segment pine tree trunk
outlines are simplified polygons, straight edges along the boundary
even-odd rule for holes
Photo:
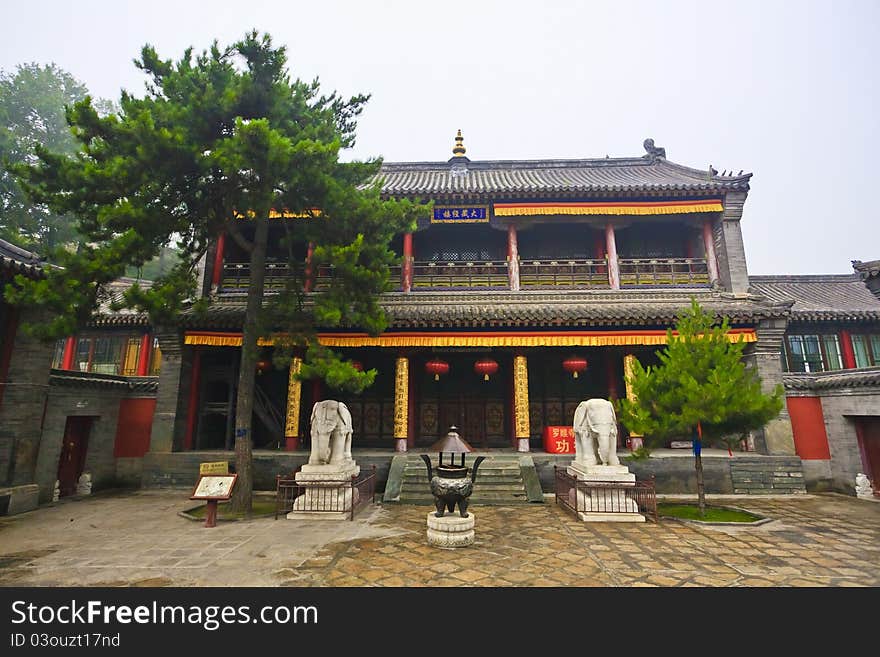
[[[252,419],[259,332],[258,319],[262,304],[265,276],[265,265],[268,236],[268,212],[259,212],[256,218],[255,234],[250,261],[250,275],[246,308],[243,330],[235,425],[235,450],[237,481],[231,503],[233,511],[244,512],[245,517],[250,517],[252,512],[253,469],[252,450]]]
[[[695,465],[697,485],[698,497],[699,513],[700,517],[705,517],[705,493],[703,473],[703,467],[700,452],[695,455]]]

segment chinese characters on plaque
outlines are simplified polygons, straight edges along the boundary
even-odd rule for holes
[[[575,438],[572,426],[545,426],[543,432],[543,442],[545,452],[561,454],[575,453]]]
[[[433,216],[432,223],[468,223],[489,222],[489,217],[488,209],[486,206],[468,207],[447,207],[435,207]]]

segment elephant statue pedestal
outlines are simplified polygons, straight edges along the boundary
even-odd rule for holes
[[[467,517],[449,514],[439,517],[433,512],[428,512],[427,517],[427,541],[429,545],[444,548],[455,548],[468,546],[473,544],[475,539],[475,513],[469,512]]]
[[[295,477],[296,483],[306,488],[304,492],[295,498],[292,511],[287,514],[288,519],[316,520],[314,519],[343,520],[350,519],[352,506],[358,502],[358,490],[351,485],[352,478],[359,474],[361,468],[353,461],[336,465],[303,465]]]
[[[638,512],[638,505],[626,487],[635,485],[635,476],[625,465],[585,465],[574,461],[567,469],[568,474],[576,478],[579,484],[583,481],[587,486],[580,485],[569,491],[569,502],[577,511],[578,519],[587,522],[645,522],[645,517]]]

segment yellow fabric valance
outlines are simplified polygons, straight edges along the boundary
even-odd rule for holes
[[[588,331],[527,333],[514,332],[406,333],[388,333],[378,336],[359,334],[318,334],[320,344],[330,347],[530,347],[553,346],[614,346],[659,345],[666,344],[666,331]],[[211,346],[241,346],[242,338],[240,333],[226,333],[188,332],[185,336],[185,344]],[[757,337],[754,329],[733,329],[728,334],[729,341],[757,342]],[[259,340],[260,346],[271,346],[275,341],[263,338]]]

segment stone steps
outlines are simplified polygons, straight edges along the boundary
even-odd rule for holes
[[[511,453],[491,456],[480,464],[472,495],[468,498],[471,505],[481,504],[490,505],[524,504],[531,502],[543,502],[543,497],[534,464],[530,455]],[[400,454],[393,458],[383,501],[410,504],[434,506],[434,499],[430,491],[430,484],[423,460],[416,454]],[[468,455],[466,465],[470,468],[476,455]],[[436,455],[432,455],[432,465],[436,466]]]

